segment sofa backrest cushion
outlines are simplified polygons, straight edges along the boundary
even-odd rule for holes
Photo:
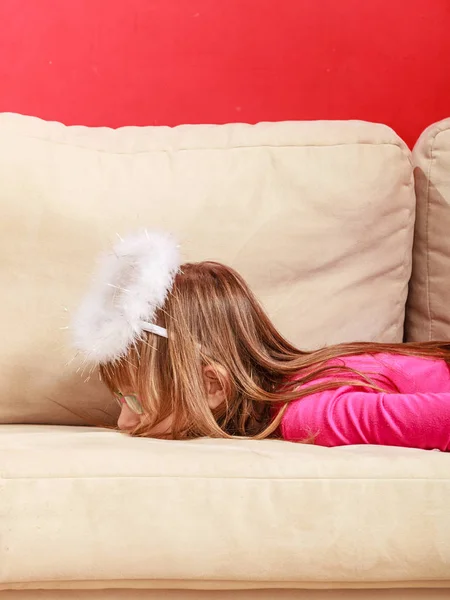
[[[140,128],[130,127],[117,130],[71,127],[22,116],[4,114],[0,116],[1,287],[0,342],[0,422],[51,423],[88,423],[110,411],[109,397],[93,372],[88,383],[84,383],[90,372],[78,373],[66,328],[89,283],[97,253],[108,249],[117,237],[143,227],[170,230],[180,239],[186,260],[215,259],[237,268],[247,279],[282,333],[304,350],[344,341],[363,340],[402,341],[407,284],[410,276],[415,205],[410,154],[404,143],[388,127],[360,122],[297,122]]]
[[[415,238],[413,254],[413,271],[408,302],[406,336],[408,341],[450,340],[450,118],[430,126],[424,131],[413,150],[413,155],[417,202],[417,214]]]

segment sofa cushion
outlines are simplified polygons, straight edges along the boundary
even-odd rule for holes
[[[450,474],[448,454],[408,449],[364,446],[328,448],[275,441],[199,440],[188,442],[172,442],[132,438],[113,431],[86,428],[0,425],[0,532],[0,587],[50,585],[96,587],[230,588],[287,587],[390,587],[449,586],[450,542]]]
[[[407,315],[407,341],[450,340],[450,118],[431,126],[421,135],[413,151],[417,200],[417,217],[413,258],[413,269]]]
[[[336,342],[360,340],[402,341],[404,308],[410,271],[415,204],[409,150],[388,127],[360,122],[302,122],[244,125],[125,128],[117,130],[70,127],[22,116],[4,114],[0,116],[1,287],[0,314],[0,422],[57,423],[94,423],[106,412],[114,411],[94,374],[87,386],[77,370],[64,328],[87,287],[97,253],[110,247],[117,233],[124,234],[141,227],[171,229],[180,239],[187,260],[215,259],[234,265],[248,280],[281,331],[297,345],[306,349]]]

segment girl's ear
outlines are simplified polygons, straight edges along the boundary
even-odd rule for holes
[[[211,410],[215,409],[226,400],[226,395],[224,383],[224,378],[226,377],[226,373],[219,367],[213,367],[210,365],[203,366],[203,376],[205,388],[207,396],[208,404]]]

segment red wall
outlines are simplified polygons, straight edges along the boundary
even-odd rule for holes
[[[411,145],[427,124],[450,115],[450,0],[0,0],[0,111],[13,111],[74,124],[118,126],[129,124],[162,124],[299,119],[343,119],[356,118],[384,122],[392,126]]]

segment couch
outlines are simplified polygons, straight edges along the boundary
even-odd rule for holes
[[[84,376],[70,343],[70,318],[88,284],[95,257],[119,235],[144,226],[172,231],[180,238],[186,260],[217,259],[236,267],[248,280],[280,330],[299,347],[310,349],[342,341],[363,340],[394,342],[450,338],[450,119],[432,126],[423,135],[412,153],[390,127],[364,122],[298,122],[111,129],[72,127],[13,114],[0,114],[1,289],[0,408],[0,600],[187,600],[191,599],[368,600],[450,598],[450,457],[444,453],[387,447],[357,446],[332,449],[274,441],[210,440],[175,442],[131,438],[110,428],[118,414],[97,376]]]

